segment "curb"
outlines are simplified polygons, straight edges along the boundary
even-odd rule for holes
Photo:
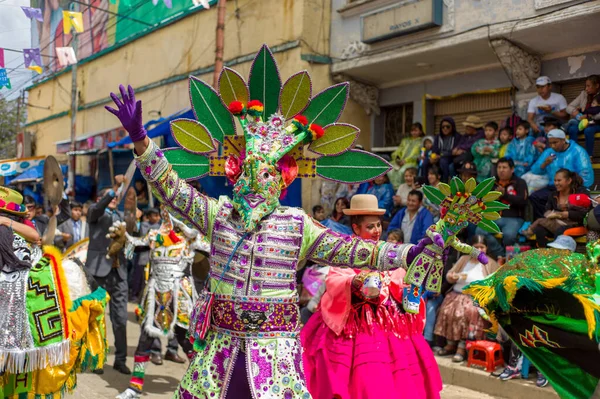
[[[530,373],[530,379],[526,380],[516,379],[508,381],[504,381],[492,376],[487,372],[479,368],[471,367],[466,367],[466,361],[462,363],[453,363],[450,357],[436,357],[442,379],[444,384],[458,386],[490,395],[498,398],[517,399],[558,399],[559,397],[550,384],[543,388],[538,388],[535,384],[533,377],[536,373]]]

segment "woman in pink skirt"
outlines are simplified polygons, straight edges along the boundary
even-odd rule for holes
[[[422,303],[420,314],[413,315],[404,313],[401,307],[404,271],[400,269],[390,272],[357,271],[349,269],[331,268],[326,279],[326,288],[317,311],[303,328],[301,338],[304,349],[303,359],[308,388],[314,399],[358,399],[439,398],[442,384],[438,368],[431,350],[422,334],[425,320],[425,307]],[[354,233],[363,238],[379,240],[382,231],[380,218],[386,211],[378,208],[377,199],[371,195],[356,195],[352,198],[351,207],[343,212],[350,216]]]

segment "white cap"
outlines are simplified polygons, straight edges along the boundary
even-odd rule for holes
[[[536,83],[537,86],[544,86],[548,85],[552,83],[549,77],[545,76],[541,76],[537,78]]]
[[[554,241],[548,244],[548,247],[552,247],[552,248],[568,250],[572,252],[575,252],[576,248],[576,243],[574,239],[572,237],[564,235],[559,235]]]
[[[547,133],[547,136],[549,140],[551,138],[566,139],[566,135],[564,131],[560,129],[554,129]]]

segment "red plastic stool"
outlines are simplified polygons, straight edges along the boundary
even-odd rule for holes
[[[493,372],[498,367],[504,365],[504,362],[501,348],[498,343],[484,340],[480,340],[478,341],[471,341],[468,347],[468,359],[467,366],[476,365],[484,367],[487,372]]]

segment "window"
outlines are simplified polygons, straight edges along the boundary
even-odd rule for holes
[[[391,107],[387,107],[382,109],[384,116],[384,141],[383,146],[386,147],[397,146],[403,138],[410,134],[411,126],[413,122],[413,103],[407,103]]]

